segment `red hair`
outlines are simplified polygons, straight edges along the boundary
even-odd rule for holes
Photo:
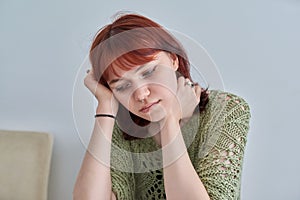
[[[183,76],[192,80],[190,73],[190,65],[187,56],[183,47],[170,33],[157,23],[143,16],[135,14],[126,14],[118,18],[112,23],[105,26],[99,30],[95,37],[90,50],[90,60],[94,71],[95,77],[102,84],[109,88],[107,81],[109,74],[113,73],[118,76],[120,76],[118,73],[119,69],[125,70],[129,70],[137,66],[145,64],[153,60],[156,54],[162,51],[168,52],[173,56],[177,56],[179,65],[177,71]],[[203,111],[208,101],[208,88],[202,89],[200,102],[199,105],[200,112]],[[141,126],[148,125],[149,121],[139,117],[130,112],[131,117],[135,123]],[[122,105],[117,115],[122,115],[122,112],[126,112],[126,109]],[[134,139],[134,137],[124,133],[125,139]]]

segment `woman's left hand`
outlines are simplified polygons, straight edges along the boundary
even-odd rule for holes
[[[181,77],[178,78],[177,83],[177,88],[176,97],[173,99],[172,104],[171,111],[172,115],[171,116],[176,118],[176,120],[178,120],[186,118],[191,117],[194,111],[196,106],[199,104],[200,100],[201,92],[201,88],[198,84],[192,85],[186,84],[191,81],[190,80],[181,76]]]
[[[180,119],[182,123],[183,122],[193,115],[194,110],[200,101],[201,91],[201,87],[197,84],[192,84],[189,79],[182,77],[177,78],[177,89],[176,94],[171,97],[170,101],[165,118],[159,122],[160,130],[164,132],[161,136],[161,145],[163,146],[167,144],[172,141],[174,137],[178,135],[179,132],[177,131],[176,127],[180,126]]]

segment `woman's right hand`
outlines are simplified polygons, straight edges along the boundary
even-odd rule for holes
[[[93,93],[96,98],[98,102],[98,106],[97,110],[99,110],[99,112],[105,112],[105,114],[112,114],[115,116],[116,116],[118,109],[119,104],[117,100],[115,98],[111,90],[110,90],[103,85],[99,83],[98,82],[95,77],[94,74],[93,69],[91,69],[87,71],[87,75],[86,76],[84,79],[84,83],[87,88]]]

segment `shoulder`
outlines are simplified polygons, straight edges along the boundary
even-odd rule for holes
[[[209,90],[209,101],[206,107],[206,113],[210,113],[210,115],[217,113],[218,113],[223,116],[228,118],[230,116],[234,117],[234,116],[238,117],[239,116],[243,116],[247,115],[249,119],[251,116],[250,107],[248,102],[244,98],[239,95],[233,93],[220,90]]]
[[[226,102],[226,106],[227,104],[231,105],[242,104],[246,104],[247,108],[249,108],[247,101],[241,96],[240,95],[225,91],[219,90],[209,90],[209,98],[210,102],[218,103],[222,103]]]

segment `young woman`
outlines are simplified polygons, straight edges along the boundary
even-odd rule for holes
[[[102,28],[97,34],[92,44],[90,52],[90,59],[92,66],[85,79],[85,85],[95,96],[98,101],[95,118],[95,124],[89,146],[78,175],[74,190],[74,199],[173,199],[239,199],[242,164],[247,134],[249,128],[250,112],[249,107],[245,100],[238,96],[224,91],[203,89],[191,80],[189,63],[187,55],[179,42],[160,25],[143,16],[135,14],[127,14],[119,17],[112,23]]]

